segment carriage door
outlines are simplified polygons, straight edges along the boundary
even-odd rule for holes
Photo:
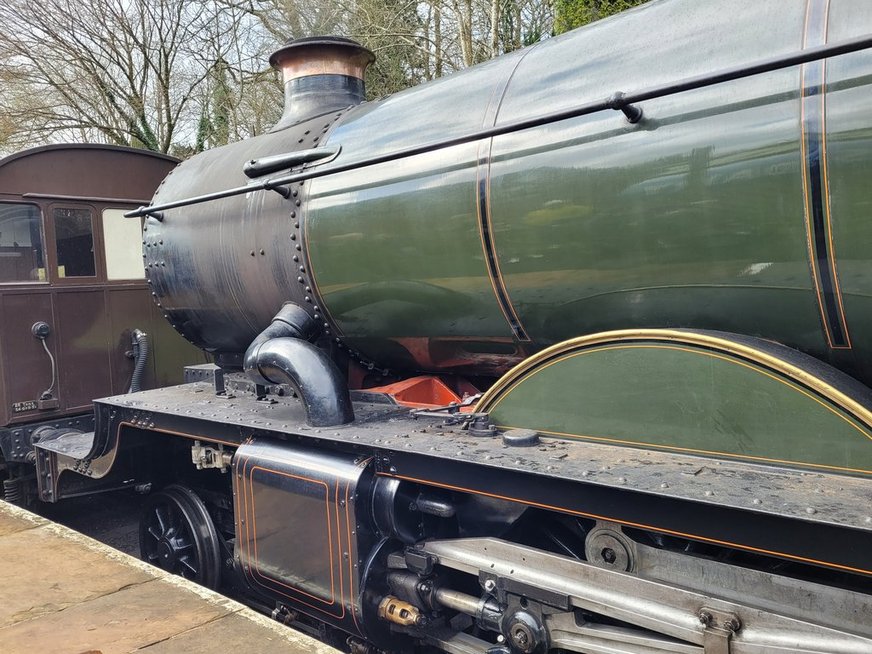
[[[46,222],[50,279],[53,289],[53,300],[55,320],[54,330],[57,346],[59,397],[62,410],[88,409],[93,398],[111,394],[111,385],[107,369],[108,329],[104,292],[105,276],[98,213],[93,205],[81,203],[52,203],[48,209]]]

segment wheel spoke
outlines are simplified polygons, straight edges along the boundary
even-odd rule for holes
[[[198,572],[198,571],[195,565],[190,562],[190,557],[180,557],[179,562],[191,571],[195,576]]]
[[[156,506],[154,510],[154,515],[158,523],[159,528],[162,535],[167,533],[167,530],[169,519],[165,512],[167,511],[166,507],[160,506]]]
[[[142,559],[173,573],[213,588],[220,584],[220,546],[217,534],[206,507],[194,493],[182,487],[174,486],[154,495],[144,511],[140,527],[140,550]]]

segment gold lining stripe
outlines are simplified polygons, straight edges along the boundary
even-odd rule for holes
[[[826,94],[826,60],[800,65],[800,148],[804,219],[809,265],[820,315],[821,325],[829,348],[848,350],[852,347],[839,280],[833,235],[827,159]],[[830,0],[807,0],[803,32],[802,49],[827,44]]]
[[[523,378],[516,381],[489,407],[492,412],[505,399],[523,382],[528,380],[551,366],[579,356],[614,350],[641,349],[665,349],[685,352],[718,359],[730,363],[738,365],[768,377],[791,388],[817,403],[844,421],[871,441],[872,437],[868,431],[857,425],[849,418],[821,400],[794,383],[757,367],[748,364],[738,359],[725,356],[709,351],[670,345],[627,344],[590,348],[577,352],[571,352],[549,361],[544,365],[535,369]]]
[[[495,295],[499,309],[508,323],[512,334],[521,342],[529,343],[531,339],[516,309],[509,293],[500,267],[499,258],[494,236],[491,206],[491,163],[493,147],[493,138],[478,143],[477,151],[475,196],[477,223],[487,274]],[[496,125],[499,111],[510,83],[522,62],[538,44],[525,50],[505,79],[495,85],[486,108],[482,126],[487,127]]]
[[[826,82],[827,65],[828,61],[825,58],[822,62],[821,115],[822,120],[821,139],[821,168],[823,200],[823,205],[827,223],[829,256],[832,273],[832,282],[840,311],[839,318],[847,344],[845,348],[852,348],[851,338],[848,329],[838,272],[837,258],[834,243],[832,223],[831,200],[829,185],[829,173],[828,169],[826,107],[827,103]],[[824,18],[824,42],[828,42],[829,10],[830,0],[828,0]]]
[[[665,329],[640,329],[636,330],[618,330],[598,333],[567,340],[540,351],[513,368],[502,377],[482,396],[475,408],[475,412],[486,412],[508,387],[523,379],[545,361],[561,354],[596,345],[639,339],[695,345],[734,355],[749,360],[784,376],[808,388],[854,417],[865,426],[872,426],[872,411],[821,379],[786,361],[746,345],[709,334],[696,332]]]

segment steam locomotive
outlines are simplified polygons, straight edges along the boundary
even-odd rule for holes
[[[145,272],[157,306],[176,331],[215,358],[216,365],[190,367],[184,385],[97,400],[94,432],[62,428],[35,445],[41,499],[55,502],[94,480],[133,479],[153,486],[139,529],[143,559],[209,586],[229,585],[274,616],[358,653],[417,649],[457,653],[648,652],[701,653],[872,652],[872,357],[869,258],[870,224],[872,16],[862,0],[793,0],[782,2],[662,0],[374,103],[364,101],[363,76],[374,55],[348,39],[320,37],[289,42],[270,57],[285,79],[285,113],[270,133],[198,155],[178,166],[142,208]]]

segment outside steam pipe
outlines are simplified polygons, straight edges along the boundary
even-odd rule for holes
[[[327,427],[350,423],[354,420],[353,410],[346,382],[337,367],[324,351],[308,341],[316,334],[316,324],[308,313],[295,304],[289,303],[284,305],[268,327],[256,337],[245,353],[244,362],[245,372],[255,383],[265,385],[286,383],[292,386],[303,402],[307,423],[312,426]]]

